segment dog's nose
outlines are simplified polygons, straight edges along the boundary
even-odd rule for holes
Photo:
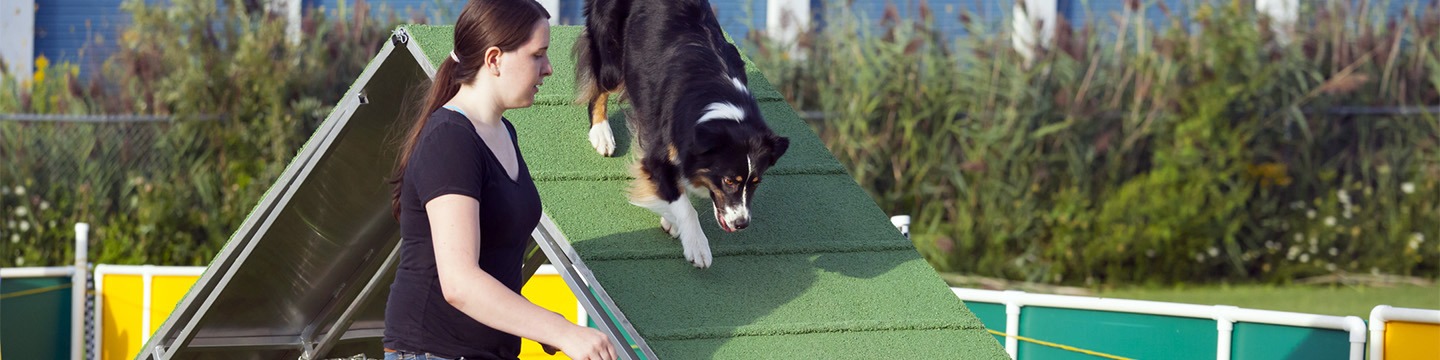
[[[734,225],[735,230],[740,230],[744,229],[748,226],[749,222],[749,218],[739,218],[733,222],[733,227]]]

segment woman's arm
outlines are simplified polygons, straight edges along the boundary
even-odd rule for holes
[[[476,199],[463,195],[451,194],[438,197],[426,203],[441,288],[446,301],[480,323],[510,334],[557,346],[569,356],[578,359],[615,359],[616,355],[607,336],[597,330],[573,324],[560,315],[538,306],[512,291],[478,266],[480,243],[479,204]]]

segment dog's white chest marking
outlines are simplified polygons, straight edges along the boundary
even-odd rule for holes
[[[733,104],[726,102],[715,102],[706,106],[704,113],[697,122],[697,125],[702,124],[708,121],[720,119],[727,120],[733,120],[739,122],[743,120],[745,114],[743,110]]]

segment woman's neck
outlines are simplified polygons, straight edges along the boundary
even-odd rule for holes
[[[501,126],[501,117],[504,109],[495,101],[492,93],[483,90],[479,86],[462,85],[457,94],[444,104],[448,106],[453,106],[460,109],[467,118],[478,127],[484,126],[489,127]]]

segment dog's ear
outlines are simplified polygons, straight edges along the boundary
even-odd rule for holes
[[[789,139],[786,137],[771,135],[766,139],[769,150],[769,165],[773,166],[778,162],[779,158],[787,152],[789,144]]]

